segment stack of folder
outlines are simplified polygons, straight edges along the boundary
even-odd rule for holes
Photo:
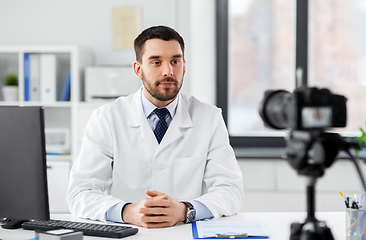
[[[65,79],[62,79],[62,89],[57,89],[58,81],[57,77],[59,69],[57,69],[57,58],[56,54],[52,54],[24,53],[24,100],[27,101],[53,102],[58,101],[70,101],[70,82],[71,80],[70,73],[69,71]]]

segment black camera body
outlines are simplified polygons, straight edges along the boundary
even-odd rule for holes
[[[276,129],[308,130],[315,129],[323,129],[331,127],[345,127],[347,122],[347,110],[346,103],[347,99],[341,95],[332,94],[329,89],[320,89],[313,87],[301,87],[294,90],[293,94],[290,93],[284,90],[270,90],[266,91],[263,101],[261,103],[259,112],[266,126]]]

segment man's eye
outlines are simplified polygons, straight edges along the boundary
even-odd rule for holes
[[[161,63],[158,61],[156,61],[151,63],[154,65],[159,65]]]
[[[177,64],[181,61],[177,60],[173,60],[172,62],[173,64]]]

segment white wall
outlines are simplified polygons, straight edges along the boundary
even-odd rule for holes
[[[239,159],[238,162],[243,174],[244,192],[245,196],[244,203],[241,210],[247,212],[283,212],[306,211],[306,190],[307,180],[304,176],[299,176],[295,170],[291,168],[288,162],[282,159]],[[362,185],[358,175],[354,164],[349,160],[336,160],[331,167],[326,169],[324,176],[318,179],[316,186],[316,211],[344,211],[345,207],[343,199],[338,191],[342,191],[346,195],[353,198],[354,194],[360,195],[363,191]],[[366,171],[366,165],[360,161],[359,166],[364,174]]]
[[[112,39],[112,7],[141,7],[142,15],[142,29],[154,25],[167,25],[176,29],[184,37],[186,44],[187,71],[183,88],[183,92],[190,94],[194,93],[200,100],[214,104],[215,82],[215,68],[213,61],[215,55],[214,42],[214,0],[193,0],[189,1],[177,0],[105,0],[101,1],[79,0],[34,0],[30,1],[22,0],[0,0],[0,45],[7,44],[61,44],[80,45],[92,49],[95,57],[95,64],[100,65],[110,65],[131,64],[134,60],[134,50],[113,50]],[[192,18],[190,12],[194,13]]]
[[[192,0],[191,3],[191,45],[192,58],[190,67],[192,71],[191,80],[191,94],[197,97],[202,101],[215,104],[216,100],[216,66],[215,68],[216,62],[216,28],[215,23],[216,15],[215,17],[216,8],[213,0]]]
[[[91,48],[95,55],[96,64],[130,64],[134,59],[134,55],[133,50],[127,50],[119,51],[113,50],[112,39],[112,8],[117,7],[122,7],[137,6],[141,8],[143,14],[142,21],[143,28],[152,25],[163,24],[178,28],[177,24],[178,20],[176,1],[163,0],[151,1],[136,0],[132,1],[124,0],[125,1],[109,0],[97,1],[79,0],[75,1],[71,0],[59,0],[55,1],[41,0],[34,0],[30,1],[22,0],[0,0],[0,44],[75,44],[85,46]]]

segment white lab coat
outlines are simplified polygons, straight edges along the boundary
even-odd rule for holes
[[[68,204],[71,213],[79,217],[94,219],[105,221],[105,213],[111,207],[120,202],[138,203],[146,197],[145,190],[156,190],[164,193],[180,201],[187,200],[196,200],[204,204],[211,211],[215,218],[225,215],[232,215],[239,211],[243,198],[243,188],[242,175],[233,151],[229,144],[228,135],[221,113],[217,107],[202,103],[195,98],[179,94],[178,103],[176,113],[164,137],[159,145],[149,124],[143,112],[141,100],[141,88],[137,93],[123,97],[94,111],[85,129],[81,151],[71,171],[67,196]]]

